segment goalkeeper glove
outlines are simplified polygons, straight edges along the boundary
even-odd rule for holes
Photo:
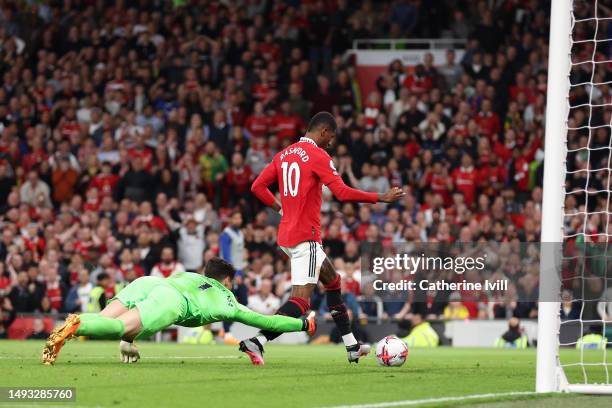
[[[136,346],[131,342],[129,342],[122,340],[120,342],[120,358],[123,363],[136,363],[140,358],[139,352]]]

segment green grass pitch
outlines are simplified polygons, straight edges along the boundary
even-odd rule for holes
[[[387,368],[378,366],[373,356],[366,357],[357,365],[348,365],[342,346],[295,346],[269,345],[266,350],[266,367],[254,367],[235,347],[140,343],[142,361],[128,366],[119,362],[117,342],[73,341],[65,346],[55,366],[41,366],[39,359],[42,341],[0,341],[0,386],[76,386],[77,402],[60,404],[67,407],[119,406],[124,407],[170,406],[175,407],[326,407],[495,393],[533,391],[535,371],[535,350],[510,350],[442,348],[434,350],[412,349],[404,367]],[[612,406],[612,397],[599,397],[555,394],[489,398],[480,400],[433,402],[424,406],[456,406],[509,407]],[[575,350],[564,351],[564,356],[571,360],[580,357]],[[588,373],[594,376],[603,375],[603,369],[599,367],[600,372]],[[601,356],[587,354],[594,362]],[[573,369],[572,374],[581,376],[581,370]],[[43,402],[27,406],[50,406]]]

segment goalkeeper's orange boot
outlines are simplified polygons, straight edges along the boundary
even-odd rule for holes
[[[47,341],[42,353],[42,360],[45,365],[53,365],[66,340],[73,338],[75,333],[80,325],[80,317],[74,313],[68,316],[63,324],[55,328],[48,337]]]
[[[314,336],[315,333],[317,328],[315,313],[314,311],[311,311],[307,317],[305,319],[307,323],[307,332],[310,337]]]

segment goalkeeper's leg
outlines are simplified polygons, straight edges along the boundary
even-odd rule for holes
[[[115,318],[127,312],[130,309],[124,305],[121,301],[116,299],[109,302],[106,306],[98,315],[111,318]]]
[[[127,363],[135,363],[140,359],[140,355],[138,349],[132,340],[121,340],[119,346],[120,354],[120,358],[122,362]],[[129,309],[120,302],[121,301],[116,300],[106,306],[100,313],[101,316],[108,317],[117,317],[127,312]]]
[[[125,290],[119,293],[118,299],[112,302],[106,314],[114,314],[126,307],[130,309],[115,318],[108,317],[98,314],[70,315],[64,324],[56,329],[50,336],[43,352],[43,361],[47,364],[53,364],[66,340],[76,335],[95,338],[114,339],[120,339],[124,342],[120,343],[121,357],[124,362],[135,362],[138,358],[138,352],[134,345],[124,343],[131,343],[137,337],[146,338],[178,321],[186,309],[186,301],[176,289],[165,285],[159,285],[131,300],[126,295],[132,292]],[[133,287],[135,282],[126,288]],[[126,353],[131,355],[126,358]],[[122,305],[117,305],[118,301]]]
[[[137,336],[142,329],[142,324],[140,316],[140,312],[138,308],[134,308],[115,318],[106,317],[99,314],[84,314],[80,315],[81,324],[74,334],[77,336],[84,336],[96,339],[121,339],[131,341]]]
[[[49,365],[54,363],[66,341],[76,336],[84,336],[97,339],[123,339],[131,343],[133,339],[142,329],[142,325],[138,309],[134,308],[124,313],[116,318],[105,317],[100,314],[87,313],[79,315],[72,314],[68,316],[64,323],[53,330],[48,339],[44,348],[42,357],[44,364]],[[130,347],[132,354],[137,353],[136,347]],[[135,359],[131,355],[130,360]]]

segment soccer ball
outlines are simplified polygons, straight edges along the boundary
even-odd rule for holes
[[[391,335],[384,338],[377,343],[376,350],[376,357],[379,364],[383,366],[400,366],[404,364],[407,358],[408,350],[406,343],[396,336]]]

